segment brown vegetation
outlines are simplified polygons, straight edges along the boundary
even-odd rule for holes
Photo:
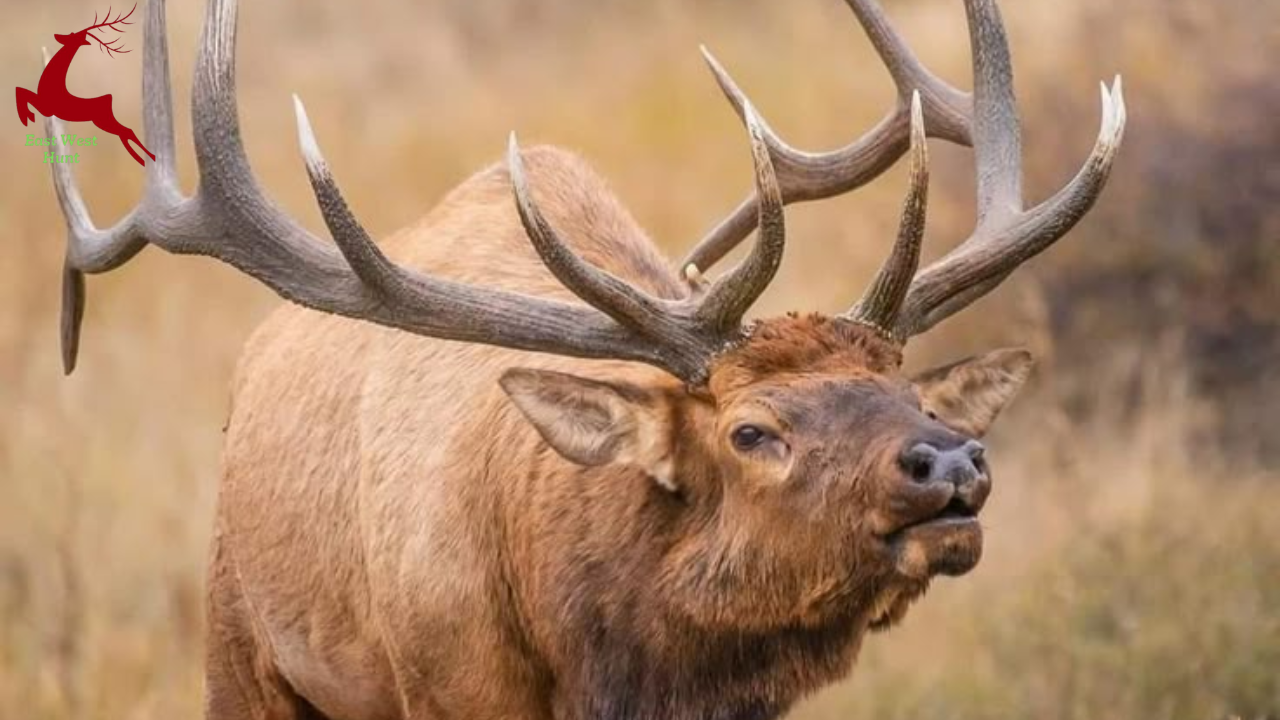
[[[1275,87],[1264,48],[1276,46],[1273,2],[1035,2],[1006,7],[1019,66],[1033,193],[1058,185],[1096,131],[1089,82],[1123,71],[1134,122],[1111,191],[1088,224],[977,311],[939,328],[911,363],[1011,342],[1031,342],[1052,364],[1037,387],[991,441],[1000,473],[988,513],[988,551],[982,567],[961,583],[940,583],[901,629],[868,644],[853,680],[796,711],[795,717],[1257,717],[1280,710],[1280,567],[1274,508],[1277,332],[1276,202]],[[241,83],[250,154],[273,194],[317,228],[293,142],[288,90],[302,94],[355,208],[382,234],[412,220],[473,168],[498,158],[506,131],[578,148],[611,179],[648,229],[674,252],[735,201],[749,176],[737,129],[695,53],[698,40],[712,45],[780,131],[807,145],[835,145],[874,122],[890,91],[838,1],[808,0],[786,4],[550,3],[536,5],[455,3],[460,14],[369,1],[354,20],[346,8],[284,3],[246,8],[243,54],[246,72]],[[196,717],[200,703],[202,574],[229,372],[245,334],[276,301],[251,283],[205,261],[146,256],[115,275],[92,279],[82,368],[71,381],[59,378],[55,326],[61,243],[55,204],[36,155],[15,144],[4,146],[0,348],[0,718]],[[840,308],[851,277],[866,279],[892,236],[901,183],[891,179],[848,200],[789,211],[794,244],[761,313],[801,307]],[[890,8],[932,64],[964,80],[959,5],[923,0]],[[21,16],[6,29],[3,69],[6,87],[38,73],[38,45],[51,28],[78,25],[88,6],[64,3]],[[968,227],[967,153],[940,146],[930,250],[936,253]],[[137,179],[126,156],[98,151],[78,169],[96,218],[111,218],[137,198]],[[117,108],[136,108],[137,58],[86,58],[69,83],[117,94]],[[187,76],[198,10],[186,4],[172,8],[177,77]]]

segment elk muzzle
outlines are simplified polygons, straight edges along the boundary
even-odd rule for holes
[[[897,459],[904,478],[891,494],[890,511],[895,517],[894,528],[885,538],[896,554],[898,572],[908,577],[922,579],[936,574],[959,575],[971,570],[980,559],[982,548],[982,529],[976,517],[991,492],[991,481],[984,459],[984,448],[978,441],[950,434],[907,442]]]

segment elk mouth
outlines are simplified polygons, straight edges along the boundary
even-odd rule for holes
[[[965,501],[957,495],[952,497],[942,509],[935,513],[924,518],[907,523],[887,535],[885,539],[890,545],[895,544],[916,529],[927,527],[938,527],[950,525],[962,525],[970,523],[977,523],[977,512]]]
[[[930,515],[902,526],[885,537],[885,541],[895,555],[898,573],[906,577],[923,579],[939,574],[956,576],[964,574],[975,567],[981,556],[983,543],[982,529],[975,510],[959,496],[953,496],[941,509]]]
[[[977,511],[966,501],[957,496],[952,498],[944,508],[934,519],[928,522],[944,522],[977,521]]]

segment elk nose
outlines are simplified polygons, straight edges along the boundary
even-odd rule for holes
[[[900,455],[899,462],[902,467],[916,482],[925,483],[939,481],[947,482],[959,488],[969,485],[985,475],[983,464],[984,446],[976,440],[969,440],[960,446],[948,449],[942,449],[928,442],[918,442],[907,449]]]

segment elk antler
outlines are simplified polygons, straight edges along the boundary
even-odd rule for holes
[[[898,89],[898,105],[863,138],[842,149],[817,155],[792,148],[766,127],[765,140],[777,170],[785,202],[827,198],[853,190],[879,176],[908,149],[913,131],[911,97],[919,92],[919,119],[932,136],[975,147],[979,223],[972,236],[941,260],[915,275],[918,253],[911,249],[923,228],[923,190],[913,181],[912,197],[919,195],[918,213],[909,198],[899,242],[864,299],[845,315],[900,341],[923,332],[995,288],[1014,269],[1058,240],[1084,216],[1101,193],[1122,139],[1126,114],[1119,77],[1110,90],[1103,86],[1102,126],[1095,149],[1077,176],[1055,196],[1030,210],[1024,210],[1021,186],[1021,143],[1008,44],[995,0],[965,0],[970,35],[974,81],[973,96],[959,92],[926,70],[890,25],[875,0],[846,0],[871,40]],[[706,236],[681,265],[692,263],[704,271],[734,248],[754,228],[756,199],[751,197]],[[750,101],[718,62],[703,50],[722,91],[740,115]]]
[[[914,55],[874,0],[846,0],[888,70],[897,90],[897,103],[871,131],[843,148],[821,154],[798,150],[784,141],[765,124],[767,144],[787,203],[816,200],[837,196],[863,186],[888,170],[908,149],[911,97],[919,91],[930,135],[968,146],[971,142],[971,98],[934,75]],[[694,264],[704,272],[736,247],[755,228],[755,196],[744,201],[700,241],[680,265]],[[702,52],[719,86],[740,117],[749,99],[729,74],[705,46]]]
[[[140,204],[115,226],[104,231],[93,227],[67,165],[53,165],[54,182],[70,235],[64,273],[62,337],[64,369],[74,369],[84,302],[83,272],[98,273],[120,266],[149,243],[175,254],[209,255],[238,268],[287,299],[310,308],[370,321],[421,335],[582,357],[635,360],[661,367],[693,385],[705,381],[709,359],[741,336],[741,318],[778,270],[783,248],[782,198],[765,143],[765,130],[748,105],[743,111],[752,142],[762,231],[759,242],[745,261],[704,292],[679,301],[656,298],[586,263],[572,252],[538,210],[526,180],[519,148],[512,137],[509,160],[517,208],[533,245],[550,271],[590,307],[494,289],[483,289],[419,273],[395,264],[382,253],[347,206],[320,152],[301,103],[295,99],[300,144],[313,190],[338,251],[305,231],[266,197],[252,174],[241,140],[235,97],[234,51],[237,8],[235,0],[213,0],[209,3],[196,66],[192,117],[200,186],[195,197],[183,197],[177,185],[163,0],[150,0],[146,15],[143,85],[145,132],[159,160],[148,165],[144,196]],[[51,136],[62,131],[58,119],[46,119]]]
[[[118,16],[115,21],[111,20],[111,9],[109,8],[104,22],[98,24],[96,12],[95,15],[94,24],[84,30],[87,35],[97,41],[101,50],[105,50],[108,55],[128,53],[132,51],[124,50],[116,43],[122,42],[122,38],[117,38],[109,43],[103,41],[90,31],[99,28],[104,28],[119,32],[125,32],[118,25],[133,25],[126,20],[131,17],[136,7],[136,3],[127,14]]]
[[[892,329],[907,295],[918,265],[925,227],[929,178],[926,134],[920,97],[917,93],[913,96],[911,110],[911,130],[910,189],[904,203],[898,238],[885,262],[864,294],[863,299],[844,316],[854,321],[870,327],[889,339],[894,339]]]

